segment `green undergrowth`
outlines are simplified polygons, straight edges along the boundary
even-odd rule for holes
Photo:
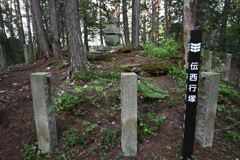
[[[186,82],[186,70],[182,68],[183,67],[179,64],[178,66],[173,66],[171,70],[169,70],[168,75],[169,77],[176,80],[182,84]]]
[[[90,66],[89,71],[85,72],[78,71],[74,73],[75,78],[76,80],[80,80],[86,82],[87,82],[91,81],[95,79],[99,79],[103,81],[115,80],[120,77],[121,71],[122,70],[118,70],[112,71],[112,70],[104,72],[100,70],[95,66]]]
[[[227,99],[235,104],[236,104],[240,105],[240,100],[239,102],[240,96],[239,92],[235,90],[233,86],[231,86],[231,82],[229,81],[230,82],[225,82],[221,81],[219,85],[219,94],[220,94],[219,98],[219,102],[224,101]]]
[[[167,75],[170,69],[171,70],[173,66],[173,64],[169,62],[165,62],[167,63],[146,63],[141,66],[141,69],[147,73],[148,75],[152,77],[152,76],[156,76]]]
[[[91,66],[89,71],[84,73],[80,72],[75,72],[75,79],[68,82],[64,81],[63,86],[74,82],[73,89],[69,90],[68,89],[59,91],[54,101],[58,120],[63,119],[67,119],[71,116],[73,122],[79,124],[79,129],[68,125],[66,130],[60,132],[58,136],[59,140],[59,146],[55,151],[47,153],[38,152],[37,143],[32,143],[28,140],[24,142],[21,151],[23,155],[24,159],[74,159],[79,158],[79,155],[86,150],[97,155],[101,159],[107,159],[110,157],[113,159],[121,159],[123,154],[119,145],[121,128],[120,124],[116,124],[116,118],[120,118],[121,111],[120,88],[120,77],[122,70],[118,69],[105,71],[101,71],[95,66]],[[217,111],[216,126],[222,130],[215,134],[226,137],[231,143],[240,144],[240,125],[235,123],[240,121],[239,97],[239,92],[235,90],[231,82],[220,82],[219,95]],[[166,118],[165,115],[142,109],[137,116],[137,137],[140,141],[154,136],[160,138],[161,136],[161,127]],[[138,78],[138,98],[142,97],[150,100],[150,103],[160,101],[168,104],[174,104],[177,100],[172,99],[168,91],[161,88],[150,78],[139,77]],[[181,84],[184,84],[186,80],[186,71],[182,67],[180,63],[170,66],[170,64],[166,63],[168,70],[167,75]],[[209,152],[224,154],[232,149],[229,146],[227,150],[221,149],[210,148]],[[227,146],[227,144],[216,136],[214,141],[221,146]],[[183,92],[183,88],[172,88],[171,93]],[[158,54],[155,58],[160,59],[166,53],[164,52]],[[113,150],[119,150],[119,154],[113,157],[113,151]],[[177,53],[170,56],[169,59],[178,57]],[[165,42],[170,44],[173,43],[172,48],[176,42]],[[150,104],[146,104],[148,108],[154,106]],[[178,148],[181,142],[174,146]],[[181,96],[179,100],[185,99]],[[149,51],[150,56],[154,56],[155,53],[151,55]],[[235,156],[240,156],[236,152]],[[107,121],[106,123],[102,121]]]
[[[165,59],[163,60],[174,58],[180,58],[182,56],[180,52],[179,52],[182,48],[182,44],[172,39],[168,39],[166,40],[161,42],[159,47],[154,46],[151,42],[147,43],[144,48],[144,50],[142,54],[142,56],[147,56],[145,57],[153,58],[159,60]]]
[[[120,117],[121,110],[120,99],[120,76],[121,70],[111,70],[107,72],[100,71],[95,67],[91,67],[89,72],[84,73],[82,72],[75,72],[75,78],[76,84],[73,85],[75,89],[60,91],[55,99],[55,107],[57,112],[57,116],[61,118],[68,114],[76,118],[78,123],[82,125],[82,134],[75,128],[73,128],[60,134],[60,145],[62,149],[58,151],[59,153],[52,152],[49,156],[56,157],[59,159],[73,159],[83,149],[90,146],[96,146],[90,148],[91,151],[99,155],[100,159],[104,159],[112,155],[111,150],[117,147],[117,139],[119,140],[121,128],[116,126],[112,128],[104,126],[99,122],[103,119],[108,119],[112,120],[114,125],[114,119],[116,116]],[[159,130],[163,121],[164,121],[165,117],[164,115],[158,117],[148,111],[147,114],[138,113],[138,139],[141,140],[149,136],[160,136]],[[155,99],[164,99],[169,100],[171,99],[167,91],[157,86],[157,84],[153,83],[151,79],[143,78],[138,82],[138,92],[144,97]],[[87,117],[94,109],[95,113],[90,119],[81,118],[81,116]],[[114,158],[119,159],[124,155],[120,151],[119,154]],[[91,137],[95,139],[95,142],[91,141]],[[91,145],[92,143],[96,143],[95,145]],[[46,154],[40,156],[47,156]]]
[[[170,97],[167,90],[164,90],[159,87],[154,83],[150,81],[150,79],[146,80],[142,80],[138,82],[138,90],[142,92],[142,94],[144,97],[153,98],[163,99],[166,98],[170,98]]]
[[[138,127],[137,131],[138,133],[138,138],[139,140],[143,140],[146,136],[147,135],[151,135],[158,136],[159,134],[157,130],[159,129],[163,121],[166,117],[163,115],[159,117],[155,117],[150,113],[145,114],[141,114],[141,116],[138,112]]]
[[[227,136],[231,141],[235,142],[240,143],[240,126],[239,122],[240,120],[239,116],[240,112],[240,107],[239,109],[240,101],[239,103],[240,96],[239,92],[235,90],[233,86],[230,86],[234,84],[235,83],[230,81],[226,82],[220,81],[219,90],[218,102],[217,111],[218,109],[217,116],[217,126],[219,126],[226,137]]]

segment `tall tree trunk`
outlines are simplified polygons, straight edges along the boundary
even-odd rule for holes
[[[169,24],[168,19],[169,21],[168,15],[169,17],[168,13],[169,15],[168,8],[168,0],[164,0],[164,37],[165,39],[168,38],[169,34]]]
[[[2,8],[0,5],[0,36],[5,39],[3,40],[6,42],[6,46],[4,46],[8,48],[8,50],[12,50],[11,49],[8,39],[7,41],[7,36],[5,30],[4,22],[2,10]]]
[[[60,40],[59,23],[59,15],[56,10],[56,0],[48,0],[49,8],[49,15],[50,21],[51,33],[50,42],[52,47],[54,58],[59,59],[61,58],[62,52],[61,46],[60,44]]]
[[[171,31],[171,15],[173,8],[172,4],[172,0],[169,0],[168,7],[168,15],[167,13],[168,17],[168,21],[167,19],[168,23],[168,37],[170,35]]]
[[[22,46],[22,48],[25,43],[25,39],[24,32],[23,28],[22,17],[21,13],[19,0],[15,0],[15,8],[17,16],[17,21],[18,35],[20,41]]]
[[[138,46],[140,44],[139,41],[139,7],[140,3],[139,0],[132,0],[132,43],[134,46]]]
[[[160,7],[159,9],[160,5],[159,7],[160,0],[157,0],[156,11],[156,20],[155,24],[156,22],[156,27],[155,32],[156,30],[156,44],[160,43],[159,42],[159,28],[160,28],[159,24],[160,18],[159,19],[160,15],[159,17],[160,12],[159,14]]]
[[[221,28],[220,41],[220,50],[224,52],[225,52],[226,48],[225,49],[226,35],[226,30],[228,15],[229,10],[230,6],[231,0],[225,0],[225,3],[223,11],[223,16]]]
[[[3,36],[6,41],[7,41],[7,36],[5,30],[4,22],[2,10],[2,8],[0,5],[0,30],[1,38]]]
[[[28,37],[28,42],[30,43],[28,43],[30,46],[32,53],[33,51],[33,43],[32,38],[31,25],[29,11],[30,13],[29,6],[29,0],[25,0],[25,9],[27,21],[27,25]]]
[[[172,5],[172,0],[165,0],[164,3],[164,37],[165,39],[169,37],[171,28],[171,18],[172,8],[173,10]]]
[[[125,45],[128,46],[129,46],[130,42],[129,33],[128,23],[127,8],[127,4],[126,0],[122,0],[122,5],[123,19],[124,31]]]
[[[99,0],[99,7],[100,5],[99,11],[100,25],[100,40],[102,46],[103,44],[103,31],[102,18],[102,12],[101,8],[102,4],[102,0]]]
[[[156,36],[156,19],[155,21],[156,15],[156,5],[157,1],[156,0],[152,0],[152,19],[151,17],[152,21],[152,36],[151,40],[152,38],[152,42],[155,46],[156,44],[156,40],[155,42]]]
[[[117,0],[114,5],[115,5],[115,16],[117,20],[116,23],[115,23],[118,28],[120,27],[120,0]]]
[[[146,44],[147,37],[145,36],[147,35],[146,30],[147,16],[147,7],[146,0],[144,0],[143,5],[144,8],[143,13],[143,32],[142,39],[144,44]]]
[[[49,25],[49,20],[47,14],[45,14],[47,10],[46,11],[47,6],[46,8],[47,5],[45,0],[40,0],[40,8],[42,13],[43,25],[45,29],[45,32],[47,33],[45,33],[48,37],[48,33],[47,29],[50,28]]]
[[[74,72],[78,71],[82,71],[83,72],[87,71],[87,61],[86,56],[84,52],[83,45],[81,37],[81,34],[79,14],[78,0],[66,0],[65,3],[65,8],[66,26],[67,36],[68,48],[69,60],[70,64],[69,69],[69,78],[73,78],[74,76]]]
[[[40,0],[31,0],[32,11],[34,16],[34,20],[36,29],[37,44],[38,50],[38,58],[51,58],[52,56],[49,45],[49,41],[47,35],[46,36],[45,31],[43,26],[42,13],[40,5]]]
[[[88,38],[88,27],[87,23],[88,25],[87,19],[88,18],[84,17],[84,45],[86,46],[86,50],[88,53],[89,49]]]
[[[187,58],[188,54],[188,50],[189,36],[189,31],[193,29],[193,25],[192,14],[190,6],[190,0],[184,0],[184,4],[183,11],[184,14],[183,19],[183,37],[184,49],[184,53],[183,57],[185,61],[185,65],[187,64],[188,56]]]
[[[13,20],[12,5],[12,0],[9,1],[9,4],[5,4],[8,5],[9,9],[8,16],[8,20],[9,22],[8,27],[10,32],[11,42],[10,44],[12,53],[13,61],[14,64],[18,63],[19,61],[18,53],[16,47],[15,42],[14,38],[15,40],[15,37],[13,25]],[[6,3],[8,3],[7,1]]]
[[[67,50],[66,34],[66,25],[65,14],[65,10],[64,1],[60,0],[58,0],[58,6],[60,7],[57,7],[60,18],[60,24],[59,28],[61,44],[63,50]]]
[[[197,12],[198,0],[194,0],[193,3],[192,15],[193,19],[193,28],[197,27],[196,26],[196,22]]]

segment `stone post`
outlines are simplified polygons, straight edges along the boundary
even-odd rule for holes
[[[232,55],[230,54],[226,54],[224,58],[224,62],[223,62],[225,66],[224,66],[223,70],[224,69],[221,76],[223,81],[228,81],[229,79],[230,70],[231,64],[231,59]]]
[[[212,54],[213,52],[212,51],[208,51],[206,57],[205,67],[208,69],[211,69],[212,65]]]
[[[202,72],[200,76],[199,88],[198,97],[198,104],[197,108],[196,125],[195,138],[198,139],[199,143],[204,147],[212,146],[213,139],[214,133],[214,129],[216,113],[218,94],[220,78],[220,74],[218,73],[206,72]]]
[[[31,50],[31,46],[29,45],[24,45],[24,51],[25,63],[29,64],[30,63],[34,61],[34,55],[32,51]]]
[[[51,82],[51,73],[47,72],[37,72],[39,73],[34,73],[30,75],[31,85],[32,94],[34,111],[36,128],[37,133],[38,145],[39,149],[45,152],[49,152],[53,150],[54,150],[57,145],[57,132],[56,123],[55,112],[54,103],[53,90]]]
[[[124,156],[136,156],[137,154],[137,75],[134,73],[122,73],[121,76],[121,112],[122,132],[121,142],[122,148],[123,153],[124,151]]]
[[[1,44],[0,45],[0,69],[6,69],[8,67],[7,62],[7,60],[5,50],[5,46]]]

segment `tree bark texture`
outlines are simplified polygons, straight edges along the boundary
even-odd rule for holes
[[[103,44],[103,30],[102,17],[102,12],[101,7],[99,9],[99,14],[100,28],[100,40],[102,46]],[[101,6],[102,6],[102,2],[101,1],[103,0],[99,0],[99,6]]]
[[[36,27],[36,33],[38,52],[38,58],[47,57],[45,58],[50,58],[52,56],[51,53],[49,45],[49,41],[47,35],[45,33],[44,26],[43,28],[42,11],[40,5],[40,0],[31,0],[31,1],[33,16],[35,24],[34,26]]]
[[[116,21],[116,25],[119,29],[120,27],[120,12],[121,14],[120,9],[120,0],[116,0],[118,1],[115,3],[114,2],[115,10],[115,16],[117,20]]]
[[[0,30],[1,36],[4,36],[4,39],[7,40],[7,36],[5,30],[4,22],[2,10],[2,8],[0,5]]]
[[[62,53],[61,53],[62,51],[60,43],[60,39],[59,24],[59,14],[57,13],[56,6],[56,0],[48,0],[49,10],[50,25],[51,31],[50,42],[52,47],[54,58],[59,59],[61,58]]]
[[[159,41],[159,27],[160,29],[159,25],[159,21],[160,21],[159,17],[159,13],[160,7],[159,9],[160,5],[159,7],[160,0],[157,0],[156,7],[156,14],[155,21],[156,19],[155,24],[156,24],[155,29],[155,33],[156,31],[155,36],[156,34],[155,39],[156,45],[158,45]]]
[[[15,64],[19,63],[19,57],[18,53],[16,49],[15,40],[14,42],[15,37],[13,23],[13,19],[12,4],[12,0],[9,1],[8,3],[6,0],[6,6],[4,7],[9,8],[8,11],[8,16],[6,18],[8,22],[8,26],[10,34],[11,41],[10,45],[10,49],[12,53],[13,61],[14,65]]]
[[[130,45],[129,31],[128,24],[127,8],[127,4],[126,0],[122,0],[122,4],[123,2],[122,6],[123,18],[124,31],[125,45],[128,46]]]
[[[146,37],[147,33],[146,30],[147,16],[147,7],[146,0],[144,0],[143,5],[143,32],[142,39],[144,44],[146,44],[147,36]]]
[[[28,39],[29,44],[32,52],[33,52],[33,43],[32,38],[31,25],[30,16],[29,11],[30,13],[29,6],[29,0],[25,0],[24,3],[25,1],[25,9],[27,21],[27,25]]]
[[[23,28],[22,17],[21,13],[19,0],[15,0],[15,8],[17,16],[17,21],[18,35],[20,41],[22,46],[22,48],[25,43],[25,37]]]
[[[169,36],[168,31],[169,33],[168,26],[168,0],[164,0],[164,37],[165,39]]]
[[[170,35],[171,31],[171,16],[173,8],[172,4],[172,0],[169,0],[168,7],[168,35]]]
[[[198,0],[194,0],[193,3],[192,15],[193,19],[193,28],[197,27],[196,26],[196,22],[197,12]]]
[[[152,0],[152,42],[155,46],[157,44],[156,39],[156,35],[157,37],[156,32],[156,27],[157,23],[156,25],[156,19],[155,21],[156,17],[156,14],[157,0]]]
[[[9,42],[8,40],[7,42],[7,36],[5,30],[4,22],[2,10],[2,8],[0,5],[0,35],[4,40],[6,42],[6,46],[4,47],[7,47],[8,50],[12,50],[11,49]]]
[[[70,66],[69,67],[69,78],[73,78],[74,76],[74,72],[78,71],[82,71],[83,72],[87,71],[87,61],[86,56],[84,52],[83,45],[81,37],[80,23],[79,14],[78,4],[78,0],[66,0],[65,3],[65,12],[66,22],[67,40],[68,50]]]
[[[88,36],[88,27],[87,23],[88,25],[87,18],[84,17],[83,19],[84,23],[83,21],[84,25],[84,44],[86,47],[86,51],[89,51]]]
[[[138,0],[132,0],[132,43],[134,46],[138,46],[139,44],[139,9],[140,1]]]
[[[187,63],[188,57],[187,58],[188,54],[188,50],[189,36],[189,31],[193,29],[194,29],[193,26],[192,14],[190,6],[190,0],[184,0],[184,4],[183,11],[184,14],[183,19],[183,37],[184,49],[185,53],[184,51],[184,56],[185,64]]]
[[[172,5],[172,0],[165,0],[164,3],[164,38],[168,38],[170,34],[171,26],[171,18],[172,8],[173,10]]]
[[[226,34],[226,28],[227,24],[228,14],[230,7],[231,0],[225,0],[225,3],[223,11],[223,16],[221,28],[220,41],[220,50],[225,52],[226,47],[225,49],[226,36],[225,38]]]

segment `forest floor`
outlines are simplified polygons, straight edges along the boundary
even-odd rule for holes
[[[32,98],[30,80],[30,74],[37,72],[51,72],[55,97],[57,99],[59,92],[67,92],[74,89],[78,86],[85,88],[93,84],[88,81],[84,81],[77,79],[70,82],[66,80],[68,66],[59,68],[52,64],[47,66],[39,61],[38,61],[23,67],[11,68],[6,71],[0,73],[0,160],[44,159],[87,159],[85,160],[102,159],[112,160],[116,159],[131,160],[137,159],[142,160],[166,160],[181,159],[182,141],[182,131],[184,112],[184,85],[180,85],[180,82],[165,75],[150,77],[146,77],[138,74],[138,80],[148,83],[154,83],[162,89],[167,91],[168,97],[164,98],[150,98],[144,97],[143,93],[138,90],[138,111],[140,116],[138,122],[143,124],[143,127],[147,127],[150,132],[142,130],[139,134],[138,141],[137,157],[123,157],[121,150],[121,133],[120,129],[121,125],[120,107],[120,89],[116,86],[120,84],[120,77],[113,81],[108,81],[101,85],[105,88],[101,91],[106,94],[87,92],[96,98],[95,99],[85,100],[75,106],[78,110],[63,109],[57,112],[57,129],[59,142],[55,151],[47,154],[42,153],[38,150]],[[214,138],[212,147],[203,148],[196,140],[194,146],[194,154],[192,158],[202,160],[235,160],[240,159],[240,124],[235,123],[240,121],[240,110],[239,105],[226,98],[220,101],[222,108],[217,110],[217,115]],[[145,63],[151,63],[155,60],[140,56],[140,51],[131,51],[133,52],[122,54],[113,54],[111,59],[93,62],[89,62],[97,66],[94,71],[98,72],[102,71],[106,73],[124,65],[130,65],[138,66]],[[239,93],[239,88],[240,66],[238,61],[233,59],[231,69],[230,80],[227,84],[234,88]],[[160,127],[150,119],[157,119],[165,117]],[[117,90],[113,91],[114,86]]]

